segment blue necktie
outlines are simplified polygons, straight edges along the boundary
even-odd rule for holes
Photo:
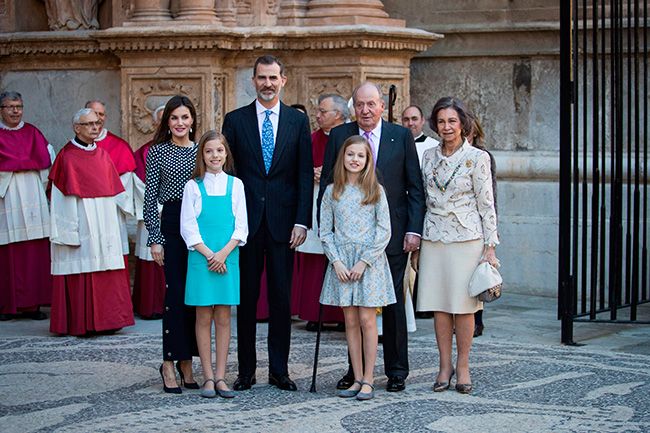
[[[265,113],[266,116],[263,122],[262,127],[262,142],[261,144],[263,157],[266,173],[268,173],[272,162],[274,147],[273,127],[272,123],[270,119],[271,110],[266,110]]]

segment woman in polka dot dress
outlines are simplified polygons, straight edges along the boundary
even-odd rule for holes
[[[199,389],[199,385],[192,378],[192,356],[199,356],[194,332],[195,318],[195,309],[184,304],[188,252],[180,232],[180,219],[181,203],[184,186],[190,178],[195,166],[198,145],[194,142],[196,126],[196,112],[192,103],[187,97],[178,95],[171,98],[165,106],[162,118],[146,161],[146,182],[144,212],[144,219],[146,227],[149,232],[148,244],[155,262],[164,268],[167,285],[164,304],[163,319],[163,363],[160,368],[164,392],[178,394],[183,390],[177,385],[173,362],[178,360],[176,367],[181,379],[181,384],[190,389]],[[162,214],[158,214],[158,202],[163,205]]]

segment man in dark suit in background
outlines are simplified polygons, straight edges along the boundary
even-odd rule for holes
[[[396,295],[397,303],[384,307],[382,313],[385,374],[388,378],[387,390],[392,392],[401,391],[405,388],[405,380],[409,372],[406,320],[404,302],[403,280],[409,252],[419,248],[425,208],[423,187],[416,149],[412,133],[404,127],[382,121],[381,116],[385,107],[381,89],[373,83],[365,82],[357,87],[353,93],[353,99],[356,122],[341,125],[331,130],[322,170],[319,201],[327,185],[332,182],[332,171],[336,157],[345,140],[352,135],[362,135],[368,140],[376,162],[378,178],[385,189],[389,207],[391,224],[391,239],[386,249]],[[348,371],[336,386],[340,389],[346,389],[353,385],[355,379],[350,366]]]
[[[269,358],[269,383],[283,390],[296,391],[296,384],[289,378],[287,365],[289,356],[291,327],[290,300],[294,249],[305,241],[307,227],[311,224],[313,171],[310,133],[307,116],[280,102],[280,93],[287,80],[282,63],[274,56],[266,55],[256,59],[252,80],[258,96],[253,103],[228,113],[225,117],[222,130],[231,147],[237,176],[243,181],[246,198],[249,232],[247,244],[240,250],[241,302],[237,309],[238,353],[239,373],[233,387],[237,391],[249,389],[255,384],[256,354],[256,306],[260,291],[260,279],[266,256],[266,264],[269,310],[268,346]]]

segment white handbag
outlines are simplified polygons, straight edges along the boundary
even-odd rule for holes
[[[501,276],[497,269],[488,262],[483,262],[478,265],[473,273],[469,283],[469,295],[472,297],[478,297],[479,300],[485,302],[491,302],[497,299],[501,296],[502,283],[503,281]]]

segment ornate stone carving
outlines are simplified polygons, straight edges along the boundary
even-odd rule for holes
[[[227,78],[227,74],[213,74],[213,95],[214,127],[218,130],[220,130],[227,105],[226,82]]]
[[[7,13],[7,7],[6,0],[0,0],[0,16],[5,16]]]
[[[151,114],[159,105],[163,104],[171,97],[179,94],[188,96],[194,104],[197,112],[197,122],[201,125],[201,114],[202,110],[201,97],[201,78],[188,78],[170,74],[164,68],[149,76],[143,77],[131,76],[129,80],[128,103],[123,105],[129,107],[129,115],[128,123],[134,127],[127,135],[132,143],[143,143],[148,140],[154,131],[153,120]],[[166,77],[161,79],[160,76]]]
[[[89,29],[99,29],[99,24],[97,17],[98,7],[102,0],[43,0],[45,3],[46,11],[48,18],[48,23],[50,30],[66,30]]]
[[[389,26],[404,27],[406,21],[398,19],[391,19],[384,9],[383,3],[379,0],[310,0],[308,4],[308,8],[304,22],[307,25],[313,25],[317,26],[326,25],[344,25],[363,24]]]
[[[221,21],[224,26],[234,26],[237,24],[236,15],[236,11],[235,0],[216,0],[216,12],[218,17]]]
[[[278,25],[296,26],[301,25],[307,12],[308,4],[308,0],[280,0],[280,3],[278,13]]]
[[[215,8],[215,0],[179,0],[179,11],[176,19],[184,21],[190,25],[193,21],[202,24],[214,22],[218,22],[218,20]]]
[[[306,88],[307,99],[306,103],[312,130],[318,128],[315,117],[318,106],[318,99],[320,95],[331,93],[337,94],[346,99],[350,98],[354,87],[353,83],[354,81],[352,75],[314,75],[307,78],[307,90]]]

